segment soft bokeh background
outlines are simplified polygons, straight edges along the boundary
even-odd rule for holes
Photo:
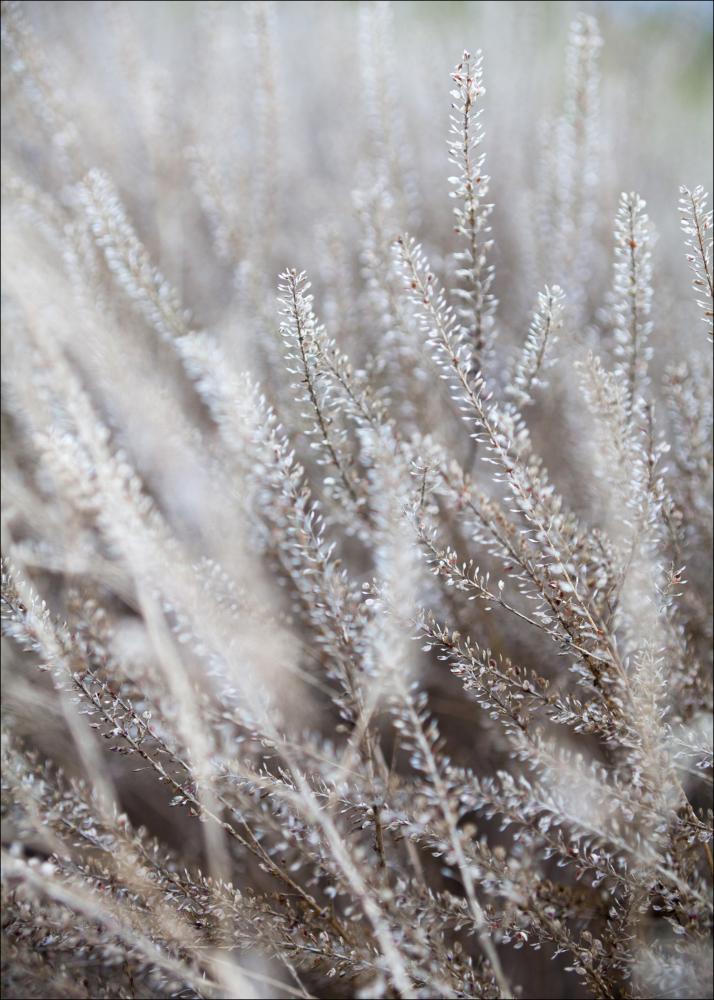
[[[374,131],[370,126],[369,73],[387,79],[391,106],[382,127],[392,130],[411,173],[419,236],[435,248],[449,249],[450,229],[446,150],[449,73],[464,47],[485,52],[484,145],[496,209],[494,217],[504,320],[520,323],[521,291],[530,304],[533,292],[519,281],[528,251],[529,202],[544,180],[544,164],[565,99],[564,50],[570,20],[581,9],[596,15],[604,41],[602,56],[601,170],[602,200],[614,212],[619,191],[635,189],[648,201],[666,247],[679,227],[674,207],[680,183],[706,182],[711,175],[712,9],[710,3],[544,3],[519,0],[512,3],[396,2],[388,31],[370,34],[357,3],[279,3],[269,15],[270,33],[263,32],[262,16],[239,3],[34,3],[26,6],[42,49],[32,57],[47,60],[53,72],[43,122],[13,121],[12,106],[6,108],[5,142],[46,183],[72,181],[72,171],[62,175],[63,118],[80,143],[82,167],[99,166],[109,170],[142,223],[141,232],[170,278],[182,285],[202,324],[219,318],[240,246],[221,272],[195,249],[202,227],[185,151],[205,146],[239,225],[249,216],[256,183],[271,184],[271,224],[279,216],[280,226],[269,234],[269,266],[274,277],[287,264],[313,269],[323,255],[326,232],[353,246],[351,193],[369,179]],[[271,121],[263,133],[259,100],[270,102]],[[676,265],[681,279],[685,266],[680,256],[660,265],[664,275]]]

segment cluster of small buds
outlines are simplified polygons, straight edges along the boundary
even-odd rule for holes
[[[3,508],[2,983],[6,996],[192,998],[265,995],[507,999],[539,991],[602,998],[708,994],[712,914],[711,713],[712,364],[690,321],[696,301],[712,327],[711,215],[703,188],[681,189],[680,214],[695,295],[676,273],[682,242],[657,246],[642,197],[621,195],[613,239],[601,231],[616,207],[598,162],[609,132],[599,113],[599,27],[589,14],[575,17],[567,44],[563,119],[543,132],[548,156],[536,163],[529,140],[499,151],[499,215],[494,214],[484,151],[483,54],[464,51],[451,76],[448,151],[454,230],[413,182],[427,149],[409,143],[410,112],[426,97],[421,74],[411,74],[407,96],[399,43],[403,17],[384,3],[360,5],[362,106],[344,111],[354,81],[343,65],[345,46],[319,43],[321,63],[281,87],[280,5],[188,4],[167,35],[196,57],[184,82],[162,46],[141,45],[145,32],[170,26],[161,4],[145,23],[137,4],[86,4],[80,34],[94,43],[75,52],[72,5],[1,5],[9,119],[3,243]],[[658,162],[649,211],[667,233],[668,167]],[[72,122],[44,61],[49,46],[73,90]],[[327,78],[331,92],[301,130],[298,100]],[[628,169],[642,177],[653,143],[642,130]],[[352,22],[352,5],[340,5],[327,30]],[[114,48],[95,78],[90,74],[108,36]],[[301,60],[311,65],[315,32],[304,32]],[[355,217],[336,211],[353,184]],[[95,116],[108,80],[111,115]],[[410,59],[418,65],[419,32],[409,32]],[[311,261],[309,275],[285,260]]]

